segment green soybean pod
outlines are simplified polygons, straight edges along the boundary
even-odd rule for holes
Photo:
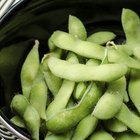
[[[129,56],[124,52],[118,49],[113,48],[109,48],[108,51],[108,60],[111,64],[112,63],[124,64],[131,68],[140,69],[140,65],[139,61]]]
[[[130,131],[126,132],[124,132],[116,135],[116,140],[140,140],[140,136]]]
[[[23,116],[24,121],[27,129],[31,135],[33,139],[38,140],[39,140],[39,134],[40,122],[40,118],[38,113],[35,108],[30,105],[26,108],[26,109]]]
[[[135,133],[139,135],[140,135],[140,117],[139,117],[129,110],[129,108],[124,104],[123,104],[120,111],[117,113],[115,117],[122,122],[130,129]]]
[[[46,84],[47,84],[48,88],[51,92],[53,95],[53,96],[57,96],[56,95],[58,92],[62,84],[62,79],[54,75],[50,70],[48,66],[48,59],[49,55],[52,55],[56,57],[60,58],[62,54],[62,51],[59,49],[57,49],[51,53],[44,55],[44,57],[42,59],[42,70]]]
[[[115,80],[121,77],[126,74],[127,70],[127,66],[124,64],[105,64],[97,66],[89,66],[82,64],[73,64],[64,60],[61,60],[57,58],[53,57],[49,57],[48,61],[48,65],[52,73],[57,76],[65,79],[77,82],[84,81],[94,81],[92,80],[99,81],[105,81],[107,82]]]
[[[123,132],[128,130],[126,125],[122,123],[122,122],[115,118],[114,118],[104,121],[104,125],[106,129],[112,132],[117,132],[118,133]]]
[[[95,33],[94,33],[90,35],[87,39],[87,41],[95,43],[101,45],[107,43],[109,41],[113,40],[116,36],[113,32],[107,31],[100,31]]]
[[[130,78],[128,86],[128,93],[130,98],[135,106],[139,112],[140,114],[140,97],[139,99],[140,93],[140,71],[135,69],[132,69],[130,73]]]
[[[69,16],[68,27],[69,33],[73,35],[73,36],[78,38],[82,40],[86,40],[87,36],[87,33],[85,28],[84,25],[81,20],[74,16],[70,15]]]
[[[123,77],[115,81],[110,82],[106,91],[99,100],[96,105],[93,111],[92,115],[93,115],[99,119],[100,119],[104,120],[113,118],[116,114],[120,110],[123,103],[123,99],[126,88],[126,80],[124,76]]]
[[[46,111],[46,116],[49,118],[53,115],[59,112],[67,106],[65,105],[67,105],[70,98],[74,90],[75,84],[75,82],[67,80],[63,80],[62,86],[61,87],[54,99],[49,105]],[[71,63],[78,63],[78,59],[76,55],[71,52],[70,51],[67,57],[67,61],[69,61]]]
[[[9,120],[15,125],[21,128],[26,128],[24,121],[20,116],[16,115]]]
[[[72,94],[72,93],[74,89],[75,83],[71,81],[65,80],[64,80],[60,89],[58,92],[58,93],[55,97],[53,101],[51,102],[47,108],[46,113],[47,118],[49,118],[53,115],[59,112],[66,107],[67,104],[71,94]]]
[[[123,101],[126,103],[130,102],[129,101],[129,97],[127,91],[124,93],[124,96]]]
[[[40,116],[40,118],[44,119],[45,121],[46,117],[46,112],[45,114],[46,108],[47,98],[48,90],[46,85],[44,79],[42,79],[39,81],[32,87],[30,95],[29,101],[31,104],[37,111]]]
[[[43,72],[45,80],[49,89],[54,97],[55,96],[56,96],[62,84],[62,79],[58,77],[53,74],[52,73],[49,69],[48,71],[45,71]]]
[[[140,47],[135,47],[133,50],[133,55],[139,60],[140,60],[140,56],[139,51],[140,53]]]
[[[58,48],[66,50],[71,51],[81,56],[88,58],[93,58],[102,60],[104,56],[105,48],[102,46],[95,43],[90,42],[81,40],[77,38],[76,38],[72,35],[62,31],[56,31],[52,34],[51,38],[52,36],[52,41]]]
[[[137,44],[122,44],[120,45],[116,44],[118,50],[125,52],[127,55],[132,56],[133,54],[133,48],[137,47]]]
[[[79,103],[75,106],[71,108],[64,110],[58,113],[51,118],[46,121],[47,128],[52,132],[56,133],[60,133],[65,132],[71,129],[77,125],[79,121],[83,119],[86,116],[91,113],[92,109],[95,105],[100,97],[102,93],[102,90],[101,85],[96,85],[95,83],[91,83],[88,87],[83,97]]]
[[[49,132],[48,133],[45,138],[44,140],[71,140],[72,135],[72,131],[69,131],[69,132],[62,134],[56,134]]]
[[[56,47],[52,41],[51,36],[48,40],[48,46],[50,51],[54,51],[56,48]]]
[[[26,109],[29,104],[29,103],[26,97],[20,94],[18,94],[14,96],[11,102],[11,106],[10,104],[12,110],[17,113],[20,117],[23,117],[23,115]]]
[[[70,98],[68,102],[66,107],[67,109],[73,107],[75,104],[75,102],[73,98]]]
[[[86,63],[87,66],[97,66],[101,64],[101,61],[97,59],[88,59]]]
[[[96,117],[89,115],[87,116],[80,121],[75,130],[74,134],[72,138],[72,140],[85,140],[95,129],[98,123],[98,119]]]
[[[139,30],[140,26],[140,20],[138,14],[137,14],[133,11],[129,9],[123,9],[122,14],[122,18],[121,16],[122,21],[122,25],[125,33],[126,39],[126,43],[129,44],[136,44],[140,42]]]
[[[94,132],[88,140],[115,140],[112,136],[112,135],[107,132],[103,130],[99,130],[95,132]]]
[[[87,84],[84,82],[79,82],[76,86],[76,88],[74,90],[73,95],[76,100],[80,100],[85,92],[87,87]]]
[[[31,87],[38,71],[40,61],[39,63],[39,54],[38,49],[39,43],[36,39],[35,44],[27,56],[22,67],[21,72],[21,76],[20,74],[21,79],[21,83],[23,95],[28,99],[29,99]]]

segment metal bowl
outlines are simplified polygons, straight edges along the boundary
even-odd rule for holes
[[[22,42],[26,44],[24,51],[20,56],[16,64],[12,66],[11,62],[13,58],[11,56],[17,57],[18,50],[9,55],[4,57],[9,58],[5,60],[11,60],[6,62],[3,66],[1,60],[3,60],[0,54],[0,137],[7,140],[14,139],[22,139],[26,140],[31,139],[29,133],[19,128],[14,125],[9,121],[12,115],[10,108],[10,102],[16,91],[21,91],[20,80],[20,70],[24,60],[31,47],[32,42],[34,39],[38,39],[41,42],[40,53],[42,55],[47,52],[47,41],[52,32],[56,30],[62,30],[67,31],[67,21],[70,14],[76,16],[81,19],[84,23],[87,29],[88,34],[101,30],[108,30],[112,31],[118,35],[117,41],[119,42],[125,39],[122,31],[121,20],[120,16],[123,8],[130,8],[140,14],[140,1],[138,0],[133,1],[133,0],[128,1],[126,0],[118,0],[114,1],[108,0],[101,1],[103,0],[94,1],[96,0],[38,0],[40,1],[32,0],[28,1],[26,0],[22,0],[10,8],[8,12],[0,19],[0,51],[8,47],[12,44]],[[29,34],[25,31],[29,26],[36,27],[41,27],[41,33],[37,32],[36,28],[32,28],[32,32],[31,30]]]

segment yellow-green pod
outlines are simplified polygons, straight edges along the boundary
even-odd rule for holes
[[[16,115],[9,120],[15,125],[21,128],[26,128],[24,121],[20,116]]]
[[[27,56],[22,67],[21,72],[21,76],[20,74],[21,79],[21,83],[23,95],[28,99],[29,99],[31,87],[38,71],[39,67],[39,62],[40,64],[39,57],[39,53],[38,51],[39,43],[36,39],[35,44]]]
[[[81,39],[82,40],[86,40],[87,36],[87,33],[85,28],[84,25],[81,20],[74,16],[70,15],[69,17],[68,26],[69,33],[77,38]]]
[[[130,131],[122,133],[116,135],[115,138],[116,136],[116,140],[140,140],[140,135],[138,135]]]
[[[98,123],[98,119],[96,117],[89,115],[88,115],[80,121],[75,130],[74,134],[72,138],[72,140],[85,140],[89,135],[93,133]]]
[[[40,118],[38,113],[35,108],[30,105],[26,108],[26,109],[24,113],[24,116],[23,116],[26,127],[29,132],[34,140],[39,140],[39,134],[40,122]]]
[[[79,82],[74,90],[73,95],[76,100],[80,100],[84,94],[86,90],[87,86],[88,85],[84,82]]]
[[[123,77],[115,81],[110,82],[108,88],[101,98],[100,98],[95,107],[92,114],[99,119],[100,119],[104,120],[113,118],[119,111],[120,110],[123,103],[123,99],[126,88],[126,80],[124,76]]]
[[[48,59],[49,55],[52,55],[56,57],[60,58],[62,53],[62,50],[61,50],[57,48],[56,50],[51,53],[49,53],[45,55],[44,56],[42,59],[42,69],[45,81],[47,85],[49,90],[50,90],[53,95],[53,96],[57,96],[56,95],[58,92],[62,84],[62,81],[64,81],[60,78],[56,76],[52,73],[48,67]]]
[[[18,94],[14,96],[11,102],[11,109],[20,116],[23,117],[23,115],[26,109],[29,104],[29,103],[26,97],[20,94]]]
[[[132,69],[130,73],[130,79],[128,85],[128,93],[131,100],[139,112],[140,114],[140,70]]]
[[[30,95],[30,100],[29,100],[31,104],[37,111],[40,116],[40,118],[45,119],[46,119],[46,115],[45,113],[47,100],[47,96],[48,92],[47,87],[45,83],[44,79],[42,79],[39,81],[32,87]]]
[[[105,64],[97,66],[89,66],[82,64],[73,64],[67,61],[58,59],[58,58],[53,57],[49,57],[48,61],[48,65],[52,73],[57,76],[65,79],[78,82],[83,81],[102,81],[107,82],[115,80],[125,75],[127,71],[127,66],[124,64]]]
[[[126,91],[124,95],[123,101],[126,103],[129,102],[129,97],[127,91]]]
[[[56,134],[49,132],[47,134],[44,140],[71,140],[72,135],[72,131],[69,131],[69,132],[62,134]]]
[[[117,119],[116,118],[112,118],[114,119],[111,119],[104,121],[105,129],[106,127],[109,131],[114,132],[118,132],[116,133],[127,131],[127,126],[123,123]]]
[[[139,28],[140,30],[140,21],[139,17],[137,13],[129,9],[125,9],[125,7],[122,12],[122,14],[121,19],[123,28],[126,38],[126,43],[129,44],[133,45],[134,44],[140,43]],[[133,47],[132,45],[131,47]]]
[[[87,41],[99,44],[101,45],[107,43],[109,41],[113,40],[116,36],[113,32],[105,31],[100,31],[95,33],[94,33],[90,35],[87,39]]]
[[[138,46],[139,47],[135,47],[133,50],[133,54],[136,58],[140,60],[140,47]]]
[[[140,117],[135,114],[136,113],[131,112],[131,110],[124,104],[123,104],[120,111],[117,113],[115,117],[120,121],[122,122],[130,129],[135,133],[139,135],[140,135]]]
[[[88,140],[114,140],[116,139],[112,137],[112,135],[107,132],[103,130],[99,130],[95,132],[94,132]]]

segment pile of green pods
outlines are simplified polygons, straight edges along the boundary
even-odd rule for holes
[[[57,30],[51,35],[48,41],[49,52],[45,54],[40,61],[39,48],[39,41],[35,39],[35,44],[27,56],[22,66],[20,75],[22,91],[19,91],[13,98],[11,102],[11,108],[14,114],[10,121],[19,127],[27,130],[34,140],[44,139],[45,140],[140,140],[140,18],[135,12],[129,9],[123,9],[122,12],[121,19],[122,25],[126,40],[123,44],[116,44],[114,40],[116,36],[112,31],[102,31],[96,32],[88,36],[84,25],[81,20],[74,16],[70,15],[68,22],[68,32]]]

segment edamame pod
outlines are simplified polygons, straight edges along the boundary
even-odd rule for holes
[[[125,103],[129,102],[129,97],[127,91],[124,93],[124,97],[123,100]]]
[[[20,94],[18,94],[14,96],[11,102],[11,109],[18,114],[19,114],[19,116],[23,117],[23,115],[26,109],[29,104],[29,103],[26,97]]]
[[[52,42],[59,48],[66,50],[71,51],[75,53],[84,57],[91,58],[99,59],[102,60],[104,56],[104,54],[105,48],[97,44],[86,41],[83,41],[74,37],[74,36],[65,32],[60,31],[56,31],[52,34],[51,39],[52,37]]]
[[[132,69],[130,73],[130,78],[128,86],[128,93],[130,98],[134,104],[140,114],[140,70],[138,70]]]
[[[111,63],[125,64],[129,67],[131,68],[140,69],[140,65],[139,61],[129,56],[124,52],[120,50],[113,48],[109,48],[108,53],[108,61]]]
[[[10,120],[12,123],[21,128],[26,128],[24,121],[22,118],[16,115],[17,116],[12,117]]]
[[[116,133],[127,131],[127,126],[117,119],[115,118],[112,119],[104,121],[105,129],[106,127],[109,131],[114,132],[118,132]]]
[[[54,51],[56,48],[56,47],[52,41],[51,36],[48,40],[48,46],[50,51]]]
[[[126,43],[129,44],[135,44],[140,43],[140,37],[139,33],[140,25],[140,19],[138,15],[133,11],[129,9],[123,9],[122,14],[122,19],[121,17],[122,21],[122,25],[125,33],[126,39]]]
[[[99,119],[100,119],[104,120],[113,118],[116,114],[120,110],[123,103],[123,99],[126,88],[126,81],[125,77],[123,77],[115,81],[110,82],[106,91],[101,98],[100,98],[95,107],[92,114],[93,115]]]
[[[75,82],[67,80],[63,80],[62,86],[61,87],[54,99],[50,104],[47,109],[46,114],[47,117],[49,118],[53,115],[59,112],[67,106],[65,105],[67,105],[71,95],[74,90],[75,84]],[[78,59],[76,55],[70,52],[69,53],[67,57],[67,61],[71,63],[78,63]]]
[[[86,63],[87,66],[97,66],[101,64],[101,61],[97,59],[89,59]]]
[[[113,32],[105,31],[100,31],[95,33],[94,33],[90,35],[87,39],[87,41],[95,43],[101,45],[107,43],[109,41],[113,40],[116,36]]]
[[[67,109],[73,107],[75,104],[75,102],[73,98],[70,98],[66,107]]]
[[[48,59],[49,55],[52,55],[56,57],[60,58],[62,53],[62,50],[58,49],[57,49],[51,53],[49,53],[45,55],[44,56],[42,60],[42,71],[44,75],[45,82],[47,83],[48,88],[51,92],[53,95],[53,96],[57,96],[56,95],[58,92],[62,84],[62,79],[58,77],[53,74],[52,73],[49,68],[48,65]]]
[[[91,83],[88,87],[82,99],[79,104],[71,108],[64,110],[53,116],[53,117],[46,121],[47,128],[52,132],[56,133],[60,133],[65,132],[69,130],[75,126],[76,126],[78,122],[84,118],[86,116],[91,113],[92,109],[95,105],[100,97],[102,93],[101,87],[100,86],[102,85],[96,85],[95,83]]]
[[[74,89],[75,83],[71,81],[65,80],[64,80],[60,89],[58,93],[55,97],[54,99],[49,105],[47,109],[46,114],[47,118],[51,118],[49,117],[59,112],[66,107],[67,104],[71,94],[72,94],[72,93]]]
[[[87,116],[80,121],[75,130],[74,134],[72,138],[72,140],[85,140],[95,129],[98,123],[98,119],[96,117],[89,115]]]
[[[93,81],[91,80],[98,81],[105,81],[107,82],[115,80],[121,77],[126,74],[127,70],[127,66],[123,64],[106,64],[98,66],[89,66],[82,64],[72,64],[64,60],[61,60],[57,58],[53,57],[49,57],[48,61],[48,65],[52,73],[57,76],[65,79],[78,82],[81,81]]]
[[[116,140],[140,140],[140,136],[135,134],[136,133],[133,133],[129,131],[127,132],[126,132],[119,134],[116,135]]]
[[[49,69],[48,71],[45,71],[43,72],[45,80],[49,89],[53,95],[54,96],[56,96],[62,84],[62,79],[58,77],[53,74],[52,73]]]
[[[112,135],[107,132],[103,130],[100,130],[93,133],[93,135],[88,139],[91,140],[115,140],[112,136]]]
[[[40,122],[40,118],[38,113],[35,108],[30,105],[26,108],[26,109],[23,116],[24,121],[27,129],[31,135],[33,139],[38,140],[39,140],[39,134]]]
[[[36,39],[35,44],[31,50],[26,58],[26,60],[25,60],[21,70],[21,83],[23,95],[28,99],[29,99],[31,87],[38,71],[40,61],[39,63],[39,54],[38,49],[39,43]]]
[[[62,134],[55,134],[48,132],[48,133],[45,138],[44,140],[71,140],[72,134],[71,130],[70,132],[69,132]]]
[[[115,117],[122,122],[135,133],[139,135],[140,135],[140,117],[139,117],[129,110],[129,108],[124,104],[123,104],[120,111],[117,113]]]
[[[46,112],[45,114],[46,109],[47,95],[47,87],[45,83],[44,79],[42,79],[39,81],[32,87],[30,95],[29,101],[31,104],[37,111],[41,118],[45,120],[46,118]]]
[[[69,33],[75,37],[81,39],[82,40],[86,40],[87,36],[87,33],[85,28],[82,22],[81,21],[81,20],[74,16],[70,15],[69,18],[68,24],[69,22],[68,27]]]
[[[139,61],[140,59],[140,47],[135,47],[133,50],[133,54]]]
[[[87,84],[84,82],[79,82],[76,86],[75,91],[74,89],[73,95],[76,100],[80,100],[85,92],[87,87]]]

